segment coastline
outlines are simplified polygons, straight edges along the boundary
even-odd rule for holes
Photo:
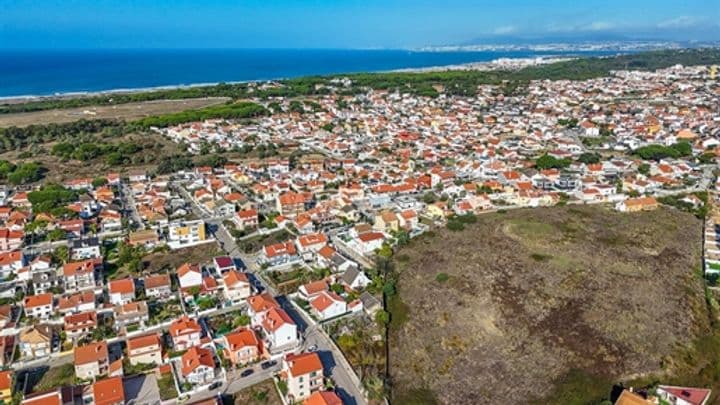
[[[457,70],[489,71],[503,69],[517,69],[529,66],[559,62],[578,58],[583,56],[540,55],[535,57],[508,57],[485,61],[411,68],[406,68],[357,72],[334,73],[329,75],[349,75],[359,73],[412,73],[435,72]],[[0,104],[18,104],[35,101],[69,99],[89,97],[110,96],[117,94],[131,94],[169,90],[216,86],[222,83],[230,84],[258,83],[293,79],[293,77],[276,77],[278,78],[249,80],[214,82],[205,82],[132,88],[122,88],[93,91],[78,91],[52,94],[48,95],[24,95],[0,96]]]

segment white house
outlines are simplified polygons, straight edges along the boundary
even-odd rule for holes
[[[309,303],[313,313],[321,320],[329,319],[343,314],[347,312],[347,304],[342,298],[333,292],[323,291],[313,298],[311,299]]]
[[[133,279],[129,278],[130,279],[125,279],[110,281],[108,284],[108,294],[110,303],[114,305],[123,305],[132,302],[135,297],[135,287]]]
[[[271,308],[266,313],[261,325],[266,337],[269,349],[272,351],[280,349],[291,348],[296,347],[299,342],[298,337],[297,326],[294,322],[284,310],[280,308]]]
[[[199,265],[193,264],[185,263],[177,270],[177,274],[180,286],[184,290],[193,287],[198,287],[202,285],[202,272]]]
[[[223,287],[226,298],[234,303],[239,303],[246,299],[251,295],[252,291],[250,282],[246,273],[243,273],[236,270],[231,270],[223,275]]]

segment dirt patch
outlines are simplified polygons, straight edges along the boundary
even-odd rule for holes
[[[141,258],[146,265],[144,273],[155,273],[167,269],[175,270],[183,264],[187,263],[208,264],[214,257],[226,255],[216,243],[208,243],[167,252],[160,252],[152,253]]]
[[[85,119],[115,119],[134,120],[150,116],[158,115],[202,108],[227,102],[229,98],[216,97],[212,98],[185,99],[173,100],[160,100],[113,105],[62,109],[22,113],[0,114],[0,127],[8,127],[13,126],[22,127],[34,124],[65,123]]]
[[[391,368],[394,398],[418,398],[417,392],[431,392],[438,403],[525,403],[548,394],[571,373],[585,373],[607,381],[625,376],[660,371],[663,358],[708,330],[708,319],[700,276],[701,223],[691,215],[668,209],[636,214],[621,214],[602,207],[557,207],[484,215],[462,232],[439,230],[434,237],[419,239],[397,253],[411,259],[397,264],[400,273],[399,290],[402,305],[394,302],[390,309],[401,308],[404,321],[391,323]],[[438,273],[448,273],[447,281],[437,282]]]
[[[271,378],[242,390],[235,394],[234,399],[234,405],[280,405],[282,402]]]

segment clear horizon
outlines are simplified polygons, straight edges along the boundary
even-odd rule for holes
[[[544,38],[567,41],[629,39],[651,39],[669,41],[720,41],[720,6],[716,0],[695,0],[680,2],[673,0],[648,1],[591,0],[580,3],[569,0],[557,0],[550,4],[527,0],[506,1],[501,4],[448,0],[439,7],[436,2],[421,0],[273,1],[245,0],[240,4],[226,0],[195,1],[191,0],[128,1],[112,0],[26,0],[3,5],[0,15],[0,49],[357,49],[409,49],[430,46],[459,45],[477,42],[490,43],[494,40],[533,39]]]

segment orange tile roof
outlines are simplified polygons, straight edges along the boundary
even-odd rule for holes
[[[108,355],[107,342],[103,341],[101,342],[91,343],[87,345],[76,347],[74,351],[74,364],[79,365],[103,361],[108,359]]]
[[[13,376],[13,372],[11,370],[8,370],[4,371],[0,371],[0,391],[5,390],[11,389]]]
[[[108,289],[111,294],[117,293],[124,294],[130,294],[135,292],[134,280],[130,278],[125,279],[115,280],[108,283]]]
[[[333,292],[324,292],[326,291],[320,293],[317,297],[311,300],[310,305],[318,311],[321,312],[325,310],[329,307],[336,302],[344,302],[343,299]]]
[[[95,294],[91,291],[86,291],[84,292],[75,294],[67,297],[63,297],[59,299],[58,306],[61,310],[75,307],[81,304],[86,303],[95,302]]]
[[[273,298],[271,294],[267,293],[263,293],[261,294],[252,296],[247,299],[249,306],[257,313],[265,311],[271,308],[279,308],[280,306],[277,301]]]
[[[278,329],[283,325],[287,324],[296,325],[286,312],[282,309],[278,307],[279,308],[272,308],[268,310],[262,323],[264,329],[273,332]]]
[[[170,334],[174,337],[195,332],[202,331],[200,326],[195,319],[191,319],[186,315],[176,320],[170,325],[169,330]]]
[[[125,402],[125,396],[122,378],[117,376],[95,382],[92,386],[93,395],[96,405],[110,405],[121,404]]]
[[[197,264],[184,263],[179,269],[178,267],[177,273],[178,277],[182,277],[183,276],[189,272],[193,271],[191,272],[201,273],[200,266]]]
[[[236,351],[242,347],[251,346],[258,346],[259,342],[254,332],[250,329],[244,328],[228,334],[225,337],[229,345],[229,349],[232,351]]]
[[[153,333],[148,335],[140,336],[128,339],[127,342],[128,350],[131,350],[148,347],[155,345],[161,348],[161,343],[160,338],[158,334]]]
[[[316,371],[322,372],[323,366],[318,354],[313,352],[314,353],[292,354],[288,354],[285,359],[289,366],[291,376],[298,377]]]
[[[25,297],[24,302],[24,308],[31,308],[35,307],[48,305],[52,305],[53,298],[53,294],[49,293],[34,295]]]
[[[170,278],[168,274],[159,274],[157,275],[151,275],[144,278],[144,284],[145,288],[155,288],[159,287],[170,286],[171,284]]]
[[[59,390],[51,392],[37,395],[33,397],[27,398],[23,400],[22,405],[63,405],[62,398]]]
[[[249,280],[247,274],[236,270],[230,270],[223,277],[225,284],[229,287],[233,286],[239,283],[249,283]]]
[[[342,400],[338,396],[338,395],[331,391],[316,391],[306,399],[303,403],[303,405],[343,405]]]
[[[212,350],[196,346],[190,349],[181,356],[182,372],[185,377],[200,366],[203,365],[214,369],[215,365]]]

